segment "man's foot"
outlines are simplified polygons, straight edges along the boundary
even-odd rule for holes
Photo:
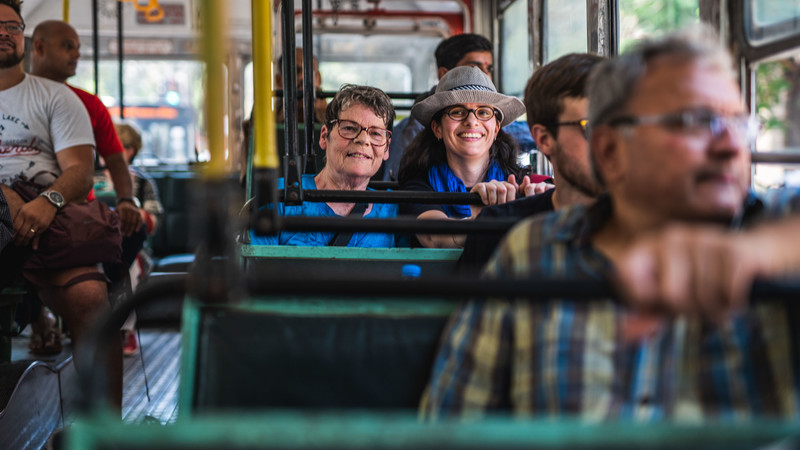
[[[139,342],[135,330],[123,330],[123,356],[132,356],[138,354],[139,350]]]

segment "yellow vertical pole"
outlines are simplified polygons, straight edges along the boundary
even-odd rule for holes
[[[276,169],[280,166],[277,151],[275,125],[272,95],[272,47],[271,43],[272,19],[270,6],[271,0],[252,0],[252,32],[254,83],[254,110],[252,128],[254,135],[254,147],[253,164],[254,168],[271,168]]]
[[[205,172],[206,178],[212,180],[221,180],[226,174],[224,123],[225,119],[226,87],[224,75],[225,51],[228,38],[227,25],[227,8],[231,6],[223,0],[206,0],[202,3],[201,12],[201,22],[202,26],[201,47],[206,69],[206,83],[205,112],[208,143],[211,156]]]
[[[62,20],[65,22],[69,22],[70,14],[70,0],[63,0],[62,3]]]

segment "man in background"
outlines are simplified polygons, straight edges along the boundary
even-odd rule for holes
[[[453,36],[442,41],[435,50],[435,55],[437,66],[437,75],[440,80],[449,70],[459,66],[470,66],[478,68],[492,78],[494,68],[493,64],[492,45],[485,37],[475,34],[466,33]],[[389,159],[383,165],[382,176],[384,181],[397,181],[400,161],[405,150],[411,142],[425,127],[411,117],[407,117],[395,125],[391,146]],[[507,133],[518,143],[521,153],[535,149],[535,145],[526,126],[517,122],[513,122],[502,129]],[[415,103],[421,101],[436,92],[435,84],[428,93],[416,99]]]

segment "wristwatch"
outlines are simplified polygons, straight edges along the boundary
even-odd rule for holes
[[[118,206],[121,202],[129,202],[135,206],[137,208],[141,208],[141,204],[138,198],[134,197],[119,197],[116,202]]]
[[[65,200],[62,194],[56,191],[52,190],[48,190],[41,193],[39,195],[45,198],[58,209],[61,209],[65,204]]]

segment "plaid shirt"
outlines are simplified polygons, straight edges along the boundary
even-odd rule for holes
[[[585,303],[561,299],[537,303],[519,300],[476,299],[463,304],[450,320],[434,365],[431,381],[423,398],[421,416],[431,419],[449,415],[478,416],[489,410],[510,410],[521,416],[574,416],[586,419],[619,419],[645,422],[665,419],[696,422],[709,419],[734,421],[759,417],[797,418],[798,414],[798,349],[791,344],[800,341],[796,324],[799,311],[783,303],[760,303],[719,328],[700,319],[681,317],[663,322],[655,333],[634,342],[623,337],[624,322],[632,314],[621,304],[610,299]],[[484,273],[490,278],[552,277],[570,279],[604,279],[611,267],[610,262],[591,245],[590,238],[611,215],[611,200],[605,196],[589,208],[577,207],[530,220],[513,229]],[[770,214],[763,203],[751,196],[741,223],[745,226]],[[774,212],[785,214],[798,207],[797,197],[783,196]]]

